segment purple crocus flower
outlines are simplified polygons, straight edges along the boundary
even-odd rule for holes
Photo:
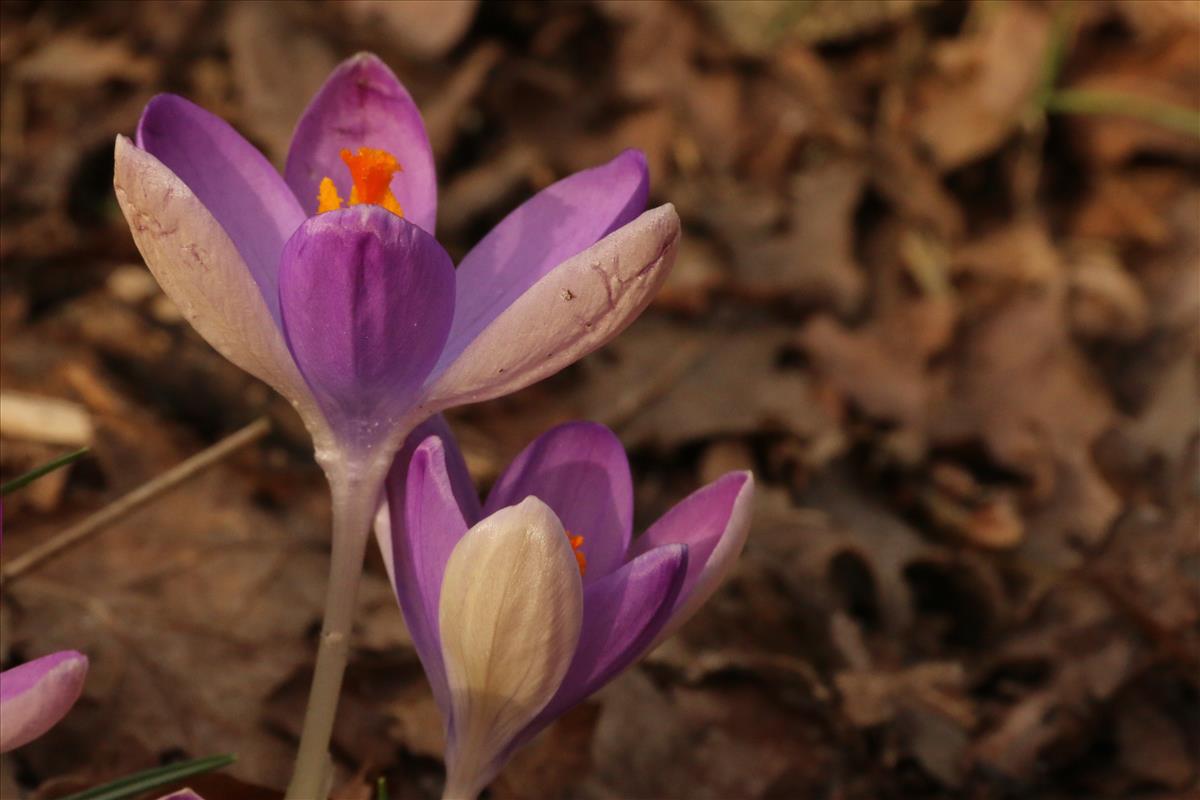
[[[45,734],[65,716],[81,695],[88,667],[88,657],[76,651],[59,651],[0,672],[0,752],[5,752],[21,746]]]
[[[554,373],[612,338],[645,308],[672,263],[679,235],[678,217],[670,204],[645,212],[649,181],[643,154],[628,150],[602,166],[576,173],[546,188],[512,212],[455,266],[434,237],[438,191],[432,150],[419,112],[405,88],[379,58],[361,53],[338,66],[296,125],[283,176],[230,125],[179,96],[160,95],[146,105],[135,140],[117,137],[114,188],[140,251],[162,287],[201,335],[231,361],[271,385],[295,405],[310,430],[326,471],[385,472],[394,452],[415,425],[443,408],[507,394]]]
[[[436,418],[415,431],[386,480],[390,520],[376,528],[401,608],[444,719],[447,738],[447,798],[475,798],[516,749],[572,706],[593,693],[676,629],[713,593],[742,550],[749,525],[753,483],[750,472],[731,472],[689,496],[633,540],[632,480],[626,455],[616,436],[602,425],[578,422],[558,426],[536,439],[507,468],[481,506],[462,457],[443,422]]]

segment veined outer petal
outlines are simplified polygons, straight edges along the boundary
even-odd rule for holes
[[[88,658],[77,651],[62,651],[39,658],[0,673],[0,752],[5,752],[21,746],[43,735],[63,718],[79,698],[87,672]]]
[[[489,399],[519,390],[558,371],[611,340],[646,308],[673,264],[680,233],[679,219],[672,204],[654,208],[551,270],[495,318],[451,363],[439,365],[425,390],[423,405],[430,411]]]
[[[509,464],[495,484],[484,507],[485,514],[517,503],[529,496],[537,497],[552,507],[570,534],[584,536],[582,551],[588,560],[584,578],[585,587],[606,576],[622,564],[631,539],[633,516],[633,487],[628,460],[623,447],[615,435],[603,425],[587,422],[569,422],[551,429],[538,437]]]
[[[373,54],[359,53],[340,64],[313,99],[298,122],[288,154],[285,171],[287,183],[307,213],[315,213],[319,186],[324,176],[332,179],[342,199],[349,199],[351,184],[349,174],[339,155],[342,148],[355,152],[362,146],[389,151],[401,164],[403,170],[394,176],[390,185],[408,220],[432,234],[436,231],[437,185],[433,154],[420,113],[408,92],[388,67]]]
[[[448,774],[445,798],[474,798],[500,768],[506,748],[549,702],[566,674],[579,640],[582,611],[582,587],[573,553],[558,519],[550,508],[534,497],[501,510],[472,527],[455,548],[446,567],[439,612],[443,654],[453,706],[452,734],[447,747]]]
[[[289,352],[283,336],[251,272],[226,231],[189,187],[159,160],[120,135],[115,144],[114,189],[139,251],[158,283],[201,336],[228,360],[271,386],[296,406],[316,439],[320,439],[325,428],[324,418]]]
[[[466,528],[474,525],[482,516],[481,505],[462,453],[444,417],[438,413],[417,426],[408,436],[395,457],[387,478],[388,484],[384,500],[376,517],[374,528],[377,543],[390,581],[395,584],[394,564],[392,555],[393,527],[389,508],[405,509],[406,484],[410,464],[417,449],[430,436],[441,440],[447,475],[455,497],[466,521]],[[403,528],[396,528],[396,535],[403,535]],[[432,604],[436,607],[436,595]]]
[[[650,550],[585,589],[583,619],[579,645],[567,673],[553,699],[514,744],[514,749],[530,739],[559,716],[597,690],[628,667],[642,655],[670,618],[687,571],[688,549],[686,545],[674,544]]]
[[[429,233],[378,206],[361,205],[318,215],[307,220],[285,246],[280,269],[280,297],[284,331],[290,351],[342,446],[362,454],[374,451],[390,460],[404,435],[419,388],[443,348],[453,311],[454,271],[450,258]]]
[[[638,217],[646,208],[649,180],[645,156],[639,151],[629,149],[602,166],[577,172],[538,192],[494,227],[463,259],[459,266],[454,325],[443,358],[445,364],[453,360],[489,323],[556,265],[594,245],[600,239]]]
[[[439,608],[444,576],[452,552],[471,525],[461,509],[448,466],[454,459],[453,440],[431,435],[413,451],[409,462],[396,461],[386,483],[387,503],[392,513],[390,523],[391,539],[385,545],[391,554],[393,585],[413,641],[446,722],[450,724],[452,711],[442,656],[439,622]]]
[[[749,529],[752,512],[754,479],[750,472],[736,472],[727,474],[690,495],[671,509],[634,541],[629,555],[633,557],[665,545],[678,543],[687,544],[689,549],[687,574],[670,619],[651,646],[656,646],[677,630],[713,594],[732,567],[743,548]]]
[[[274,320],[278,326],[277,274],[282,247],[306,216],[281,176],[267,159],[228,123],[180,96],[165,94],[154,97],[144,109],[137,128],[137,146],[155,157],[189,188],[222,227],[248,266]]]

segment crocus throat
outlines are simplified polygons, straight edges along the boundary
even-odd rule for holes
[[[578,565],[581,576],[586,574],[587,564],[587,559],[581,548],[584,542],[584,537],[572,535],[570,531],[565,532],[570,543],[576,560]]]
[[[348,202],[349,206],[368,204],[378,205],[403,218],[403,210],[390,189],[391,181],[396,172],[402,171],[402,167],[393,154],[380,149],[360,147],[356,155],[347,149],[340,150],[340,157],[349,169],[353,184]],[[327,176],[320,182],[317,213],[322,213],[342,208],[342,200],[331,178]]]

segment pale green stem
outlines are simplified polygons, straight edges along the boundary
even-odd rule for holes
[[[452,770],[447,774],[447,782],[442,795],[442,800],[476,800],[483,788]]]
[[[482,789],[478,784],[477,776],[478,770],[469,768],[464,771],[462,763],[461,765],[448,750],[446,760],[447,770],[446,783],[443,791],[442,800],[477,800],[479,794]]]
[[[385,466],[361,469],[339,465],[327,470],[332,496],[332,554],[324,617],[314,675],[302,729],[296,764],[286,795],[287,800],[325,800],[331,787],[329,749],[340,692],[349,652],[354,613],[366,546],[379,499]]]

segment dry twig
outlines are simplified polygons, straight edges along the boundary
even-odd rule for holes
[[[7,584],[69,547],[79,543],[115,521],[119,520],[231,454],[266,435],[270,429],[270,421],[263,416],[217,443],[182,462],[176,466],[118,499],[52,538],[11,561],[0,570],[0,583]]]

